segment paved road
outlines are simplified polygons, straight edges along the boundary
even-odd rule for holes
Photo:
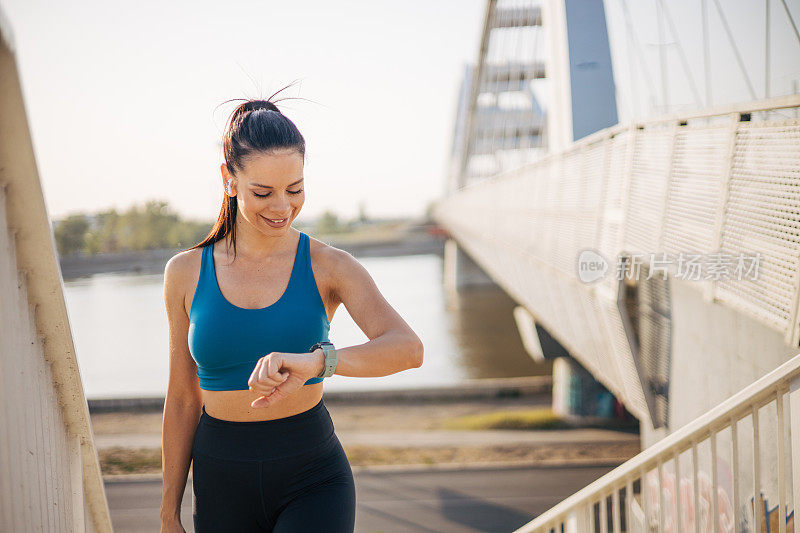
[[[471,468],[464,470],[432,470],[412,469],[387,471],[354,468],[357,505],[356,531],[360,533],[451,532],[510,532],[612,469],[608,466],[533,467],[529,466]],[[158,515],[161,493],[161,480],[123,481],[115,480],[105,482],[115,533],[158,532]],[[191,480],[183,500],[182,521],[187,532],[193,532],[191,513]]]

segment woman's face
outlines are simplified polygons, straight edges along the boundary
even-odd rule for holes
[[[284,150],[268,154],[254,153],[244,161],[244,168],[234,175],[229,173],[225,164],[221,165],[223,176],[223,187],[227,186],[228,178],[233,180],[231,188],[236,197],[238,213],[257,230],[268,235],[275,235],[286,232],[304,204],[305,197],[303,179],[304,159],[296,150]]]

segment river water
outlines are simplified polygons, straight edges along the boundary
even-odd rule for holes
[[[436,253],[393,257],[364,257],[358,259],[370,273],[384,296],[421,338],[425,348],[423,366],[387,376],[367,378],[335,375],[325,380],[326,390],[360,390],[448,385],[467,379],[541,375],[550,373],[550,363],[536,364],[524,351],[512,315],[515,303],[504,292],[494,287],[466,290],[451,298],[447,297],[442,284],[442,257]],[[168,324],[163,302],[163,274],[127,273],[105,273],[65,281],[65,292],[71,328],[75,340],[78,362],[87,398],[131,397],[165,395],[168,378]],[[350,317],[344,306],[340,305],[331,323],[330,338],[338,348],[360,344],[369,340]]]

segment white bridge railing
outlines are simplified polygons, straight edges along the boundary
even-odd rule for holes
[[[577,274],[578,259],[585,250],[595,250],[612,265],[616,258],[644,253],[677,255],[691,253],[730,258],[760,254],[755,279],[686,279],[686,284],[700,291],[707,303],[718,303],[751,318],[782,336],[786,347],[800,344],[800,122],[797,118],[800,94],[775,98],[674,115],[607,128],[577,141],[565,150],[457,189],[434,206],[433,216],[471,257],[543,327],[643,422],[652,418],[618,302],[621,293],[619,279],[610,274],[593,283],[582,282]],[[648,339],[654,346],[660,339]]]
[[[514,533],[553,532],[681,532],[691,533],[751,531],[781,533],[797,531],[797,513],[800,508],[800,353],[730,398],[600,478],[519,529]],[[746,527],[738,510],[741,496],[758,495],[748,499],[753,521]],[[762,459],[769,449],[778,456],[777,472],[762,472]],[[770,509],[765,495],[775,495],[777,506]],[[722,476],[718,466],[730,464],[732,471]],[[765,435],[780,436],[773,442],[764,442]]]

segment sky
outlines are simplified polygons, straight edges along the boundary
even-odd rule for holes
[[[462,66],[476,56],[484,6],[483,1],[431,2],[425,0],[357,2],[304,1],[282,2],[136,2],[80,1],[61,3],[21,0],[1,0],[0,4],[12,27],[25,100],[49,217],[57,218],[73,212],[125,207],[151,199],[165,199],[180,215],[200,219],[216,219],[223,193],[219,165],[223,162],[220,143],[226,119],[236,104],[218,105],[231,98],[265,97],[296,80],[300,81],[279,95],[306,98],[277,103],[306,137],[306,201],[299,218],[331,209],[345,217],[355,216],[362,202],[368,216],[421,216],[429,202],[440,195],[449,152]]]
[[[227,99],[265,97],[297,80],[297,84],[278,95],[305,98],[277,103],[306,137],[306,202],[299,217],[314,217],[329,209],[346,218],[356,216],[362,204],[367,216],[418,216],[443,193],[459,88],[465,64],[476,60],[486,0],[325,1],[299,0],[291,2],[193,1],[119,3],[82,0],[66,3],[46,3],[40,0],[0,0],[0,7],[11,24],[29,120],[49,216],[56,219],[74,212],[128,207],[153,199],[166,201],[183,217],[206,220],[217,217],[223,194],[219,166],[223,161],[220,144],[225,122],[235,103],[218,106]],[[658,46],[655,0],[605,0],[620,119],[698,107],[691,84],[705,97],[698,0],[663,1],[678,30],[676,41],[665,21],[664,46]],[[764,97],[764,2],[723,0],[722,5],[758,97]],[[751,99],[713,0],[708,0],[713,104]],[[771,0],[771,94],[791,93],[800,75],[800,49],[779,0]],[[636,41],[627,33],[623,7],[627,6],[634,23]],[[800,17],[800,0],[787,0],[796,22]],[[664,50],[666,71],[660,69],[658,49]]]

